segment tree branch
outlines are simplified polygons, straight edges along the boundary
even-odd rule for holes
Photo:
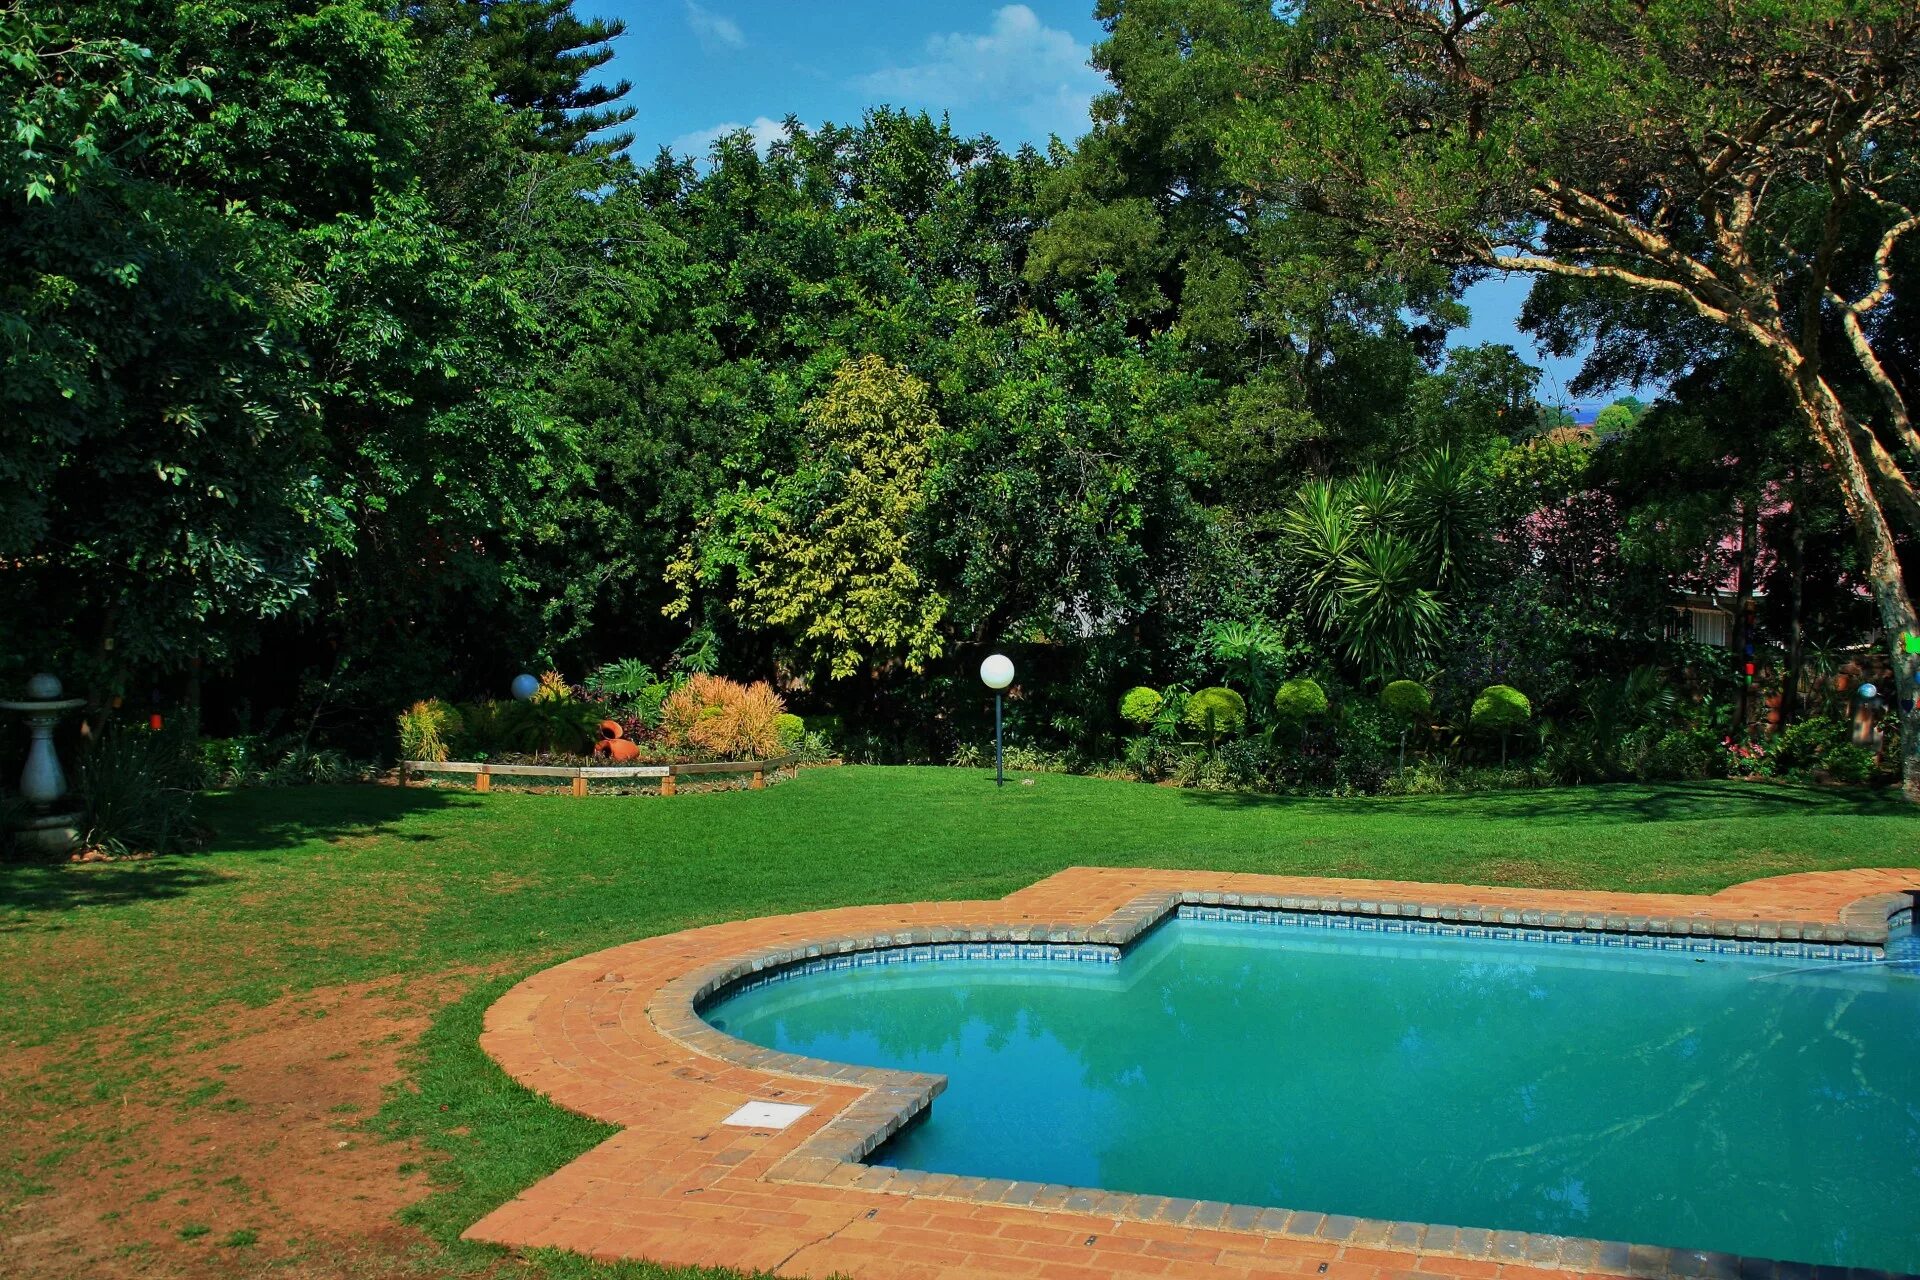
[[[1666,238],[1634,222],[1630,217],[1594,196],[1549,178],[1542,181],[1535,189],[1540,197],[1557,208],[1550,215],[1570,227],[1592,231],[1595,218],[1627,249],[1688,277],[1700,291],[1703,302],[1710,298],[1720,320],[1748,310],[1738,291],[1700,262],[1677,250]]]
[[[1840,308],[1842,323],[1856,358],[1879,394],[1899,444],[1920,459],[1920,434],[1916,430],[1903,397],[1879,360],[1861,323],[1858,311],[1830,289],[1827,296]]]
[[[1614,281],[1680,299],[1688,303],[1702,317],[1718,324],[1734,326],[1750,336],[1761,337],[1764,333],[1752,324],[1714,306],[1682,283],[1661,277],[1651,276],[1606,264],[1589,265],[1572,263],[1531,254],[1503,254],[1489,247],[1468,249],[1476,262],[1495,269],[1567,276],[1581,279]]]
[[[1890,227],[1883,235],[1874,255],[1875,273],[1875,284],[1873,289],[1856,303],[1844,304],[1854,315],[1861,315],[1878,306],[1892,291],[1891,256],[1898,241],[1907,233],[1920,227],[1920,215],[1910,213],[1903,207],[1881,199],[1881,203],[1886,204],[1907,215]]]

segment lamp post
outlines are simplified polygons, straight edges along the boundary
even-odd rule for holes
[[[996,785],[1004,785],[1002,692],[1011,682],[1014,676],[1014,665],[1005,655],[996,653],[986,658],[981,664],[980,673],[983,682],[995,692]]]

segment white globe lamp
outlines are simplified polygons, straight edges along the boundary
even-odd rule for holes
[[[984,684],[995,691],[996,786],[1004,785],[1002,692],[1011,684],[1015,673],[1012,660],[1002,654],[995,653],[987,657],[981,664],[980,674]]]

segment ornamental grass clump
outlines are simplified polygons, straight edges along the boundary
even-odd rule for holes
[[[115,726],[87,745],[80,756],[76,793],[82,811],[81,840],[84,847],[117,856],[174,852],[196,837],[193,819],[194,793],[180,782],[186,766],[177,743],[163,734]]]
[[[400,754],[402,759],[438,763],[447,761],[451,744],[464,733],[463,719],[460,712],[450,704],[437,698],[418,701],[398,714],[397,720]]]
[[[718,676],[697,673],[666,699],[661,708],[661,728],[670,746],[733,759],[765,759],[781,753],[780,717],[786,713],[784,702],[764,680],[749,686]]]

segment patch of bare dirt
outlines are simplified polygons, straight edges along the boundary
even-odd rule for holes
[[[358,1131],[402,1073],[399,1060],[439,1008],[466,989],[474,974],[452,973],[320,989],[255,1009],[230,1008],[194,1019],[174,1040],[181,1047],[130,1086],[74,1090],[84,1100],[16,1115],[2,1146],[17,1147],[28,1193],[0,1218],[0,1274],[12,1280],[119,1280],[123,1277],[243,1277],[262,1275],[358,1280],[401,1274],[405,1257],[425,1244],[424,1236],[395,1222],[396,1213],[428,1190],[420,1151]],[[61,1070],[39,1052],[5,1070],[10,1090],[27,1072]],[[102,1079],[125,1080],[127,1073],[107,1071]]]

